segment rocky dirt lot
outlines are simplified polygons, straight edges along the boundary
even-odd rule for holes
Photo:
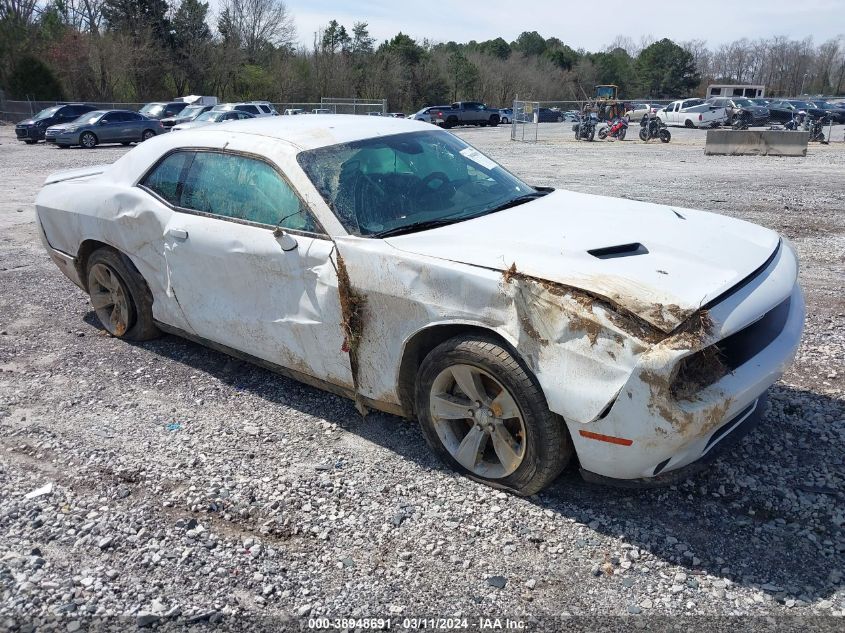
[[[0,630],[84,630],[98,622],[123,631],[146,625],[168,630],[188,625],[248,630],[306,628],[308,617],[382,617],[401,627],[403,617],[463,616],[477,630],[476,616],[512,618],[530,630],[595,629],[594,616],[626,616],[604,623],[652,630],[687,619],[688,628],[816,629],[842,630],[845,607],[845,299],[845,144],[839,127],[830,146],[813,145],[805,159],[703,156],[703,132],[677,130],[670,145],[635,141],[575,143],[567,125],[542,125],[538,144],[510,143],[507,128],[457,132],[532,183],[717,211],[777,229],[797,246],[808,307],[806,334],[794,366],[772,391],[763,425],[696,478],[666,489],[625,491],[589,486],[572,469],[540,496],[524,499],[498,492],[447,471],[430,454],[416,425],[382,413],[361,418],[351,403],[169,335],[145,344],[129,344],[104,335],[84,294],[64,278],[44,253],[35,232],[32,202],[45,176],[55,170],[113,161],[127,150],[119,147],[75,150],[17,144],[10,127],[0,128]],[[712,620],[700,616],[749,616],[741,620]],[[587,616],[560,624],[559,616]]]

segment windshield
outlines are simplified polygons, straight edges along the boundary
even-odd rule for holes
[[[799,109],[806,109],[814,107],[812,106],[808,103],[803,101],[794,100],[788,102]]]
[[[734,99],[735,106],[736,105],[737,105],[741,107],[748,107],[756,105],[753,103],[748,99]]]
[[[180,118],[184,118],[193,117],[199,113],[201,113],[203,109],[203,106],[190,106],[185,108],[180,112],[176,115]]]
[[[55,106],[53,107],[47,108],[41,111],[32,118],[35,120],[39,120],[49,118],[57,112],[61,106]]]
[[[208,111],[202,114],[201,114],[194,119],[196,121],[215,121],[226,113],[222,112]]]
[[[93,111],[82,115],[72,122],[73,125],[90,125],[96,123],[107,111]]]
[[[154,103],[145,105],[140,111],[140,113],[153,117],[158,117],[164,112],[165,106],[164,104],[156,104]]]
[[[421,223],[451,220],[457,221],[484,214],[517,199],[537,192],[481,153],[450,133],[441,131],[423,131],[373,138],[301,152],[297,158],[304,171],[343,225],[352,235],[367,236]]]

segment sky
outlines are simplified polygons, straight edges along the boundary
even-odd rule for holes
[[[420,40],[426,38],[435,42],[485,40],[500,36],[511,42],[523,31],[537,31],[545,37],[557,37],[570,46],[592,51],[601,50],[618,35],[625,35],[637,43],[643,35],[657,39],[667,37],[678,42],[702,38],[712,46],[746,37],[751,39],[782,34],[796,40],[811,36],[816,44],[845,33],[845,0],[605,0],[601,3],[541,0],[530,2],[511,0],[356,0],[352,2],[337,0],[285,0],[294,18],[300,43],[311,47],[314,34],[335,18],[350,31],[355,21],[368,21],[370,34],[380,42],[393,36],[400,31]],[[591,17],[584,19],[583,10],[596,8]]]

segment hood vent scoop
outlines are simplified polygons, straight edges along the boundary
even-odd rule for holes
[[[639,243],[624,244],[599,248],[586,251],[591,255],[599,259],[608,259],[648,254],[648,249],[643,245]]]

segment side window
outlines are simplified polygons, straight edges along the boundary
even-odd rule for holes
[[[237,155],[211,152],[198,152],[188,170],[181,196],[181,207],[225,217],[240,219],[271,226],[314,232],[318,231],[316,223],[294,192],[272,167],[262,161]]]
[[[243,105],[239,107],[237,109],[248,112],[252,114],[258,115],[259,111],[257,107],[253,105]]]
[[[271,111],[269,107],[265,105],[259,105],[260,110],[265,113],[270,113]]]
[[[194,154],[193,152],[176,152],[166,157],[144,180],[141,184],[151,190],[170,203],[176,206],[180,206],[180,180],[185,166],[189,164]]]
[[[142,116],[140,114],[132,112],[123,113],[123,121],[138,121],[142,120]]]

